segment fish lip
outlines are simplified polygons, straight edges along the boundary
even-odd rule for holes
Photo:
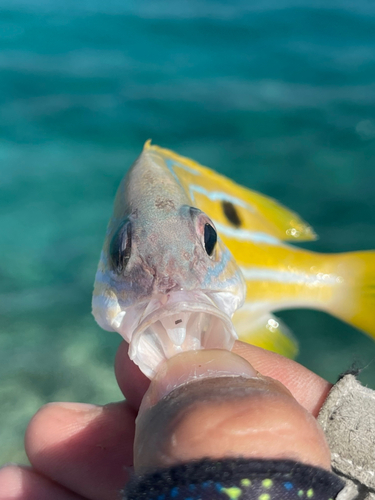
[[[119,329],[123,337],[130,343],[129,350],[129,356],[149,378],[153,378],[160,363],[178,353],[194,349],[214,348],[230,350],[238,337],[233,326],[230,315],[222,307],[222,303],[215,300],[215,293],[205,293],[201,291],[178,291],[163,295],[153,297],[148,301],[129,308]],[[173,321],[176,317],[178,322],[180,315],[185,318],[181,345],[172,341],[165,323],[177,323]]]

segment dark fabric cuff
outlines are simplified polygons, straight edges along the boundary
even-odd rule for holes
[[[124,500],[300,500],[327,500],[334,499],[338,493],[344,486],[344,482],[336,475],[323,469],[287,460],[259,460],[231,459],[215,460],[204,459],[199,461],[191,462],[164,469],[142,476],[134,476],[130,481],[124,491]]]

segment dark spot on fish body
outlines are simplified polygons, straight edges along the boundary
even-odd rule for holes
[[[182,323],[182,319],[179,319],[175,321],[175,325]]]
[[[173,200],[169,199],[157,198],[155,201],[155,207],[159,209],[174,209],[175,207]]]
[[[225,201],[222,201],[222,206],[224,214],[229,222],[236,227],[240,227],[242,223],[238,213],[235,207],[231,202],[227,201],[223,200]]]

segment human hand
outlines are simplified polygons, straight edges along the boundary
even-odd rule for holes
[[[329,451],[315,418],[332,385],[299,364],[275,354],[237,341],[233,352],[244,358],[239,360],[229,353],[217,351],[213,355],[204,351],[185,354],[171,360],[152,384],[143,403],[143,411],[139,418],[136,445],[134,451],[137,470],[141,472],[158,466],[163,467],[194,458],[238,456],[265,458],[289,458],[329,469]],[[26,433],[25,444],[31,467],[7,466],[0,470],[0,500],[94,500],[119,499],[121,490],[127,482],[133,462],[133,446],[135,434],[135,421],[141,401],[150,382],[128,358],[126,343],[120,346],[116,359],[116,377],[127,401],[110,404],[103,407],[74,403],[54,403],[44,406],[31,420]],[[186,385],[190,389],[179,395],[184,404],[182,418],[175,419],[178,411],[166,398],[157,403],[158,398],[173,387],[184,382],[195,365],[197,371],[212,368],[223,373],[235,370],[249,377],[255,374],[246,360],[263,376],[259,378],[235,378],[230,389],[226,378],[212,380],[206,379]],[[214,397],[216,391],[221,391],[220,397]],[[283,432],[287,439],[279,441]],[[177,437],[178,446],[174,446]]]

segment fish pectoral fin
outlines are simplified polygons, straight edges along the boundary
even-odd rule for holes
[[[261,316],[254,317],[247,314],[241,314],[241,309],[233,316],[233,323],[240,340],[259,347],[275,352],[291,359],[295,358],[298,353],[298,344],[290,330],[280,319],[271,314],[265,314]]]

